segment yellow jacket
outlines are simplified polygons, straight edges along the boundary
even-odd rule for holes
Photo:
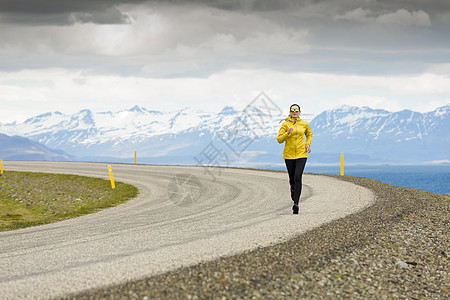
[[[312,138],[313,134],[311,129],[308,123],[304,121],[299,118],[295,120],[291,117],[287,117],[282,125],[279,131],[277,138],[278,143],[286,142],[283,154],[283,159],[291,159],[306,158],[308,157],[308,153],[306,149],[306,145],[311,145]],[[290,134],[287,133],[289,128],[295,128]],[[306,143],[305,140],[305,134],[306,136]]]

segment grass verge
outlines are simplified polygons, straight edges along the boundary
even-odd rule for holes
[[[134,186],[117,181],[114,191],[111,187],[110,181],[98,178],[73,175],[41,173],[7,171],[0,179],[0,231],[5,231],[45,224],[96,212],[101,209],[117,205],[137,196],[139,190]]]

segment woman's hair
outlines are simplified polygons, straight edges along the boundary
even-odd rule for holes
[[[290,106],[290,110],[291,110],[293,106],[297,106],[301,112],[301,109],[299,105],[297,104],[293,104]]]

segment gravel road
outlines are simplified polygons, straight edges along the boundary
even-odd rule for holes
[[[214,169],[211,174],[201,167],[135,165],[113,164],[112,169],[116,180],[136,185],[140,191],[138,197],[124,204],[94,214],[43,226],[0,233],[0,299],[30,299],[60,297],[82,291],[144,278],[176,269],[266,246],[279,244],[328,222],[339,219],[368,207],[374,202],[374,194],[370,189],[326,176],[305,175],[299,215],[292,215],[287,173],[236,169]],[[5,162],[5,170],[30,171],[77,174],[109,179],[106,164],[88,163],[32,162]]]

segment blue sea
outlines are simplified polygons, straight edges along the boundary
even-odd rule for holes
[[[358,165],[352,166],[345,166],[344,171],[344,175],[369,178],[393,185],[413,188],[430,192],[437,194],[450,194],[450,164],[443,164],[441,165],[391,165],[369,166]],[[340,166],[316,166],[307,164],[305,168],[306,173],[340,174]]]
[[[430,192],[437,194],[450,194],[450,164],[442,164],[438,165],[382,165],[378,166],[362,165],[345,166],[344,171],[344,176],[350,176],[370,178],[389,184],[399,186],[413,188]],[[340,166],[322,166],[308,165],[307,162],[305,169],[305,173],[314,173],[331,174],[340,175]],[[280,170],[285,170],[285,168],[276,168]]]

